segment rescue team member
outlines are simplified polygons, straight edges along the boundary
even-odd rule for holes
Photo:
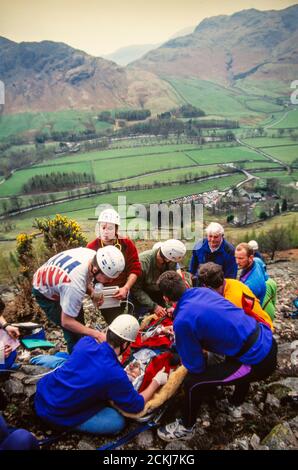
[[[17,356],[17,352],[12,350],[12,346],[10,344],[6,344],[3,340],[3,344],[0,340],[0,369],[9,369],[13,364]],[[20,333],[18,328],[11,325],[6,321],[3,315],[5,308],[5,304],[0,297],[0,328],[6,332],[9,337],[15,340],[19,337]]]
[[[256,240],[250,240],[248,243],[248,244],[253,250],[254,259],[255,258],[262,259],[260,260],[264,261],[262,256],[259,250],[259,246]]]
[[[97,238],[94,240],[88,243],[87,248],[97,251],[100,248],[107,246],[114,246],[120,250],[124,257],[125,261],[125,267],[122,273],[109,284],[120,288],[121,289],[113,296],[121,301],[126,299],[130,290],[135,283],[137,279],[141,274],[141,266],[138,253],[135,245],[130,239],[119,235],[120,217],[118,213],[113,209],[105,209],[99,215],[95,230]],[[103,309],[101,312],[108,324],[111,323],[115,317],[124,312],[125,306],[124,302],[118,307]]]
[[[242,270],[240,274],[240,281],[247,285],[260,301],[262,307],[269,315],[272,320],[274,320],[275,314],[277,285],[275,281],[269,277],[264,268],[262,262],[257,261],[254,257],[253,249],[246,243],[241,243],[236,247],[235,254],[236,262]]]
[[[225,278],[237,278],[237,266],[234,255],[235,249],[233,245],[227,242],[224,238],[224,229],[220,224],[213,222],[207,226],[206,230],[207,238],[198,241],[194,247],[190,263],[189,270],[193,278],[193,286],[197,285],[197,275],[199,267],[206,262],[213,262],[222,266]]]
[[[217,293],[207,288],[195,288],[187,289],[181,277],[175,272],[168,272],[161,275],[158,283],[166,301],[178,302],[174,311],[174,320],[173,324],[177,349],[183,364],[189,370],[184,382],[185,401],[182,418],[159,429],[158,436],[165,441],[178,440],[187,440],[193,438],[197,412],[202,400],[203,395],[210,395],[218,385],[235,385],[235,391],[232,401],[234,405],[239,405],[244,399],[249,387],[250,382],[262,380],[266,378],[274,372],[276,365],[277,346],[269,327],[262,323],[258,323],[252,318]],[[225,360],[219,364],[206,366],[203,350],[226,356]]]
[[[37,390],[35,398],[35,408],[38,416],[48,423],[65,428],[74,428],[80,431],[95,434],[114,434],[119,432],[124,428],[125,422],[124,417],[109,404],[110,400],[123,411],[131,413],[137,413],[142,411],[145,404],[160,386],[166,383],[168,376],[164,371],[159,371],[145,390],[139,394],[134,388],[117,357],[122,355],[131,342],[135,341],[139,328],[138,321],[132,315],[121,314],[108,327],[106,341],[99,344],[94,338],[87,336],[81,339],[75,346],[70,358],[59,368],[41,378],[37,385]]]
[[[171,239],[164,242],[156,244],[154,249],[140,253],[140,258],[142,269],[142,273],[133,287],[131,293],[131,299],[135,307],[135,312],[138,316],[143,315],[149,312],[154,313],[159,316],[166,315],[166,305],[157,283],[159,277],[164,271],[180,269],[178,263],[182,260],[186,252],[186,246],[179,240]]]
[[[92,299],[93,287],[93,281],[108,284],[124,270],[125,262],[122,254],[116,247],[108,246],[98,250],[95,254],[93,250],[85,248],[76,248],[62,252],[52,257],[35,272],[33,280],[33,293],[39,305],[45,313],[49,320],[62,327],[67,344],[68,352],[71,353],[74,345],[83,335],[91,336],[100,342],[104,339],[103,332],[84,326],[84,317],[82,303],[87,290]]]
[[[238,307],[243,309],[245,313],[251,316],[259,322],[266,324],[273,330],[272,320],[268,314],[261,308],[259,300],[247,286],[238,280],[232,279],[224,279],[222,267],[214,263],[210,262],[201,266],[199,270],[199,277],[198,277],[200,286],[210,288],[217,292]]]

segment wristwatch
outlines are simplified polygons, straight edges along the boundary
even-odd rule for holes
[[[7,326],[9,326],[9,323],[5,322],[4,324],[0,324],[0,329],[6,330]]]

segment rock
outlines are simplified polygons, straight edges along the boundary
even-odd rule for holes
[[[298,350],[298,340],[294,341],[293,341],[290,346],[290,347],[292,351],[297,350]]]
[[[17,380],[16,380],[11,379],[7,381],[5,385],[5,390],[8,396],[13,395],[19,395],[24,393],[24,388],[21,382]]]
[[[287,378],[280,381],[279,383],[285,386],[290,389],[290,390],[294,392],[298,392],[298,377],[287,377]]]
[[[246,416],[257,417],[255,418],[259,417],[260,414],[258,409],[257,408],[254,404],[245,402],[239,408],[241,409],[242,415]]]
[[[13,379],[22,381],[26,376],[26,374],[22,372],[18,371],[17,372],[13,372]]]
[[[293,351],[291,355],[291,365],[294,366],[298,366],[298,349],[297,349]]]
[[[272,407],[276,407],[279,408],[280,406],[280,400],[272,394],[268,393],[266,398],[266,402],[265,403]]]
[[[36,375],[43,374],[49,372],[49,369],[36,365],[31,365],[27,364],[29,365],[22,365],[20,371],[28,375],[34,376]]]
[[[272,393],[279,399],[281,399],[287,396],[288,396],[289,392],[297,392],[298,390],[298,378],[296,377],[286,377],[288,378],[282,380],[278,382],[273,382],[266,386],[267,389]]]
[[[275,426],[267,436],[263,440],[261,444],[267,446],[271,450],[279,450],[298,449],[298,442],[293,432],[292,431],[288,422],[284,422]]]
[[[77,449],[80,450],[90,451],[91,449],[92,451],[96,450],[96,447],[87,441],[83,439],[77,444]]]
[[[165,450],[183,450],[181,451],[187,450],[185,451],[191,450],[191,448],[187,446],[184,442],[180,441],[174,441],[169,443],[168,443],[165,448]]]
[[[260,440],[259,436],[258,436],[255,434],[254,433],[250,440],[250,444],[253,449],[256,450],[258,449],[256,448],[258,448],[260,444]]]
[[[139,447],[140,446],[142,448],[147,449],[152,446],[154,441],[154,437],[152,431],[148,430],[147,430],[138,435],[136,441]]]
[[[249,441],[247,437],[242,437],[244,438],[236,438],[232,443],[227,446],[227,450],[249,450]]]
[[[36,385],[27,385],[29,386],[25,386],[25,393],[28,398],[29,398],[35,394],[36,390]]]
[[[294,431],[298,431],[298,415],[293,418],[293,419],[289,421],[289,424],[292,430]]]

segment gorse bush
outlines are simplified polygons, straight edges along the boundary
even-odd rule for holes
[[[77,222],[64,216],[57,214],[54,219],[46,218],[36,218],[33,226],[42,232],[44,243],[49,255],[53,255],[67,249],[76,248],[82,246],[86,246],[87,240],[82,233],[81,228]]]

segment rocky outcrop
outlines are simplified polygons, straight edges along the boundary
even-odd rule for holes
[[[289,314],[294,310],[292,302],[296,295],[295,284],[298,274],[298,262],[286,261],[268,265],[269,275],[275,278],[278,284],[278,299],[275,336],[279,344],[278,365],[277,371],[265,382],[254,383],[245,403],[236,409],[231,410],[228,400],[231,390],[227,388],[218,391],[214,399],[204,404],[198,414],[195,437],[186,443],[174,442],[168,444],[158,439],[155,430],[148,430],[121,448],[128,449],[205,450],[231,449],[255,450],[298,449],[298,417],[297,413],[298,391],[298,371],[296,361],[298,346],[298,319],[290,319]],[[32,409],[31,403],[37,382],[42,374],[47,373],[47,369],[27,364],[30,354],[26,351],[21,353],[18,361],[22,366],[10,375],[0,386],[8,401],[5,412],[5,416],[10,424],[24,427],[32,431],[39,438],[53,435],[53,430],[48,428],[37,419]],[[110,441],[110,437],[98,437],[71,433],[51,445],[51,449],[71,449],[92,450]],[[52,354],[59,350],[65,349],[61,330],[50,327],[46,336],[57,345],[48,352]],[[179,413],[181,397],[179,393],[163,417],[162,422],[172,421]],[[86,300],[85,307],[89,323],[104,326],[104,320],[97,315],[91,302]],[[130,421],[124,433],[134,428],[137,424]],[[31,355],[42,354],[43,350],[34,350]]]

